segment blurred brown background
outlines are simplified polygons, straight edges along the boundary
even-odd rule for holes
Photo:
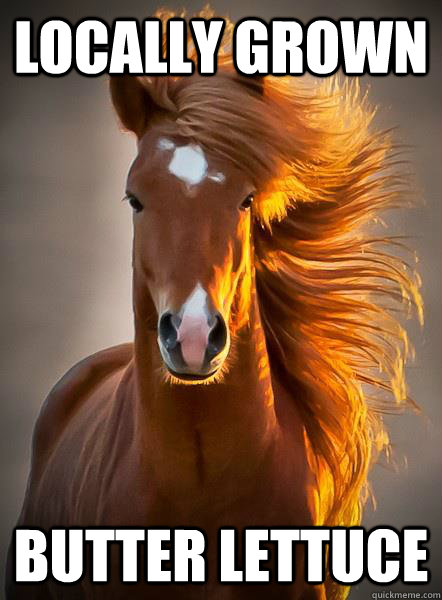
[[[88,16],[110,20],[125,16],[145,18],[159,5],[141,0],[78,0],[74,1],[4,2],[0,24],[2,32],[1,117],[1,306],[0,503],[0,565],[3,565],[7,544],[22,501],[28,468],[31,432],[40,405],[53,383],[75,362],[98,349],[132,338],[130,253],[131,239],[131,212],[121,204],[126,173],[134,153],[134,140],[119,133],[107,94],[106,78],[86,78],[73,73],[62,78],[14,76],[12,72],[11,39],[13,18],[31,17],[36,25],[50,17],[64,17],[73,22]],[[395,215],[392,230],[411,235],[419,254],[426,311],[425,331],[413,328],[418,360],[408,369],[411,392],[424,409],[424,418],[408,416],[392,419],[393,440],[400,467],[397,472],[376,466],[372,475],[379,508],[366,511],[366,526],[385,524],[394,526],[423,525],[431,528],[432,583],[417,592],[441,591],[441,223],[441,68],[440,3],[435,1],[327,0],[254,0],[211,2],[215,9],[235,20],[245,16],[296,17],[305,22],[317,16],[344,17],[425,17],[430,20],[431,46],[431,71],[427,77],[364,77],[363,85],[370,84],[372,100],[381,105],[380,123],[399,126],[400,139],[412,146],[411,156],[417,175],[417,182],[426,205],[402,215]],[[352,599],[363,599],[390,587],[364,583],[352,589]],[[190,14],[201,7],[200,3],[182,0]],[[416,591],[415,586],[401,586],[405,591]],[[164,3],[178,9],[182,4]]]

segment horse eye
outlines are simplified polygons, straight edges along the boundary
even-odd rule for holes
[[[135,212],[138,213],[142,211],[144,207],[137,198],[133,195],[128,194],[126,197],[130,205]]]
[[[240,209],[240,210],[244,211],[249,210],[253,202],[254,198],[253,194],[249,194],[244,200],[241,204]]]

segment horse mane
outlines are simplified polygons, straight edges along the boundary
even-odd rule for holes
[[[422,308],[418,275],[402,257],[402,238],[376,234],[375,221],[388,209],[404,206],[407,180],[400,148],[393,143],[391,131],[377,130],[373,124],[376,110],[370,106],[357,80],[343,82],[338,76],[319,82],[308,77],[240,77],[233,68],[231,52],[232,24],[227,20],[215,77],[143,77],[139,80],[179,134],[202,145],[208,150],[231,161],[250,175],[258,191],[253,208],[254,260],[258,301],[264,328],[271,370],[289,391],[303,419],[310,463],[318,480],[314,492],[317,524],[352,526],[361,523],[361,509],[367,497],[367,473],[380,452],[389,450],[389,441],[382,415],[414,405],[405,388],[404,365],[413,352],[399,314],[409,315],[413,305],[422,321]],[[344,589],[328,581],[330,599],[346,595]],[[195,59],[195,50],[189,36],[188,56]],[[165,11],[156,14],[164,21],[174,15]],[[206,8],[199,16],[209,18],[214,15]]]

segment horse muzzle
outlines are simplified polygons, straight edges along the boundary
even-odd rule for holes
[[[223,316],[217,311],[209,310],[207,302],[198,304],[193,300],[185,303],[177,313],[166,311],[161,315],[158,325],[158,342],[161,354],[165,364],[171,374],[180,379],[197,381],[206,379],[214,375],[223,364],[229,349],[229,333]]]

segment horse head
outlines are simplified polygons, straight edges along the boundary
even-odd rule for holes
[[[138,327],[157,327],[159,349],[165,366],[176,379],[191,381],[207,381],[221,371],[229,351],[233,321],[238,319],[239,306],[243,307],[251,302],[243,283],[250,278],[251,262],[250,258],[251,214],[254,190],[253,181],[227,158],[223,159],[180,133],[170,115],[166,116],[147,93],[140,80],[133,78],[114,78],[111,83],[114,102],[121,120],[126,127],[138,135],[138,153],[130,169],[127,181],[126,197],[133,210],[134,232],[133,260],[134,276],[134,309]]]

